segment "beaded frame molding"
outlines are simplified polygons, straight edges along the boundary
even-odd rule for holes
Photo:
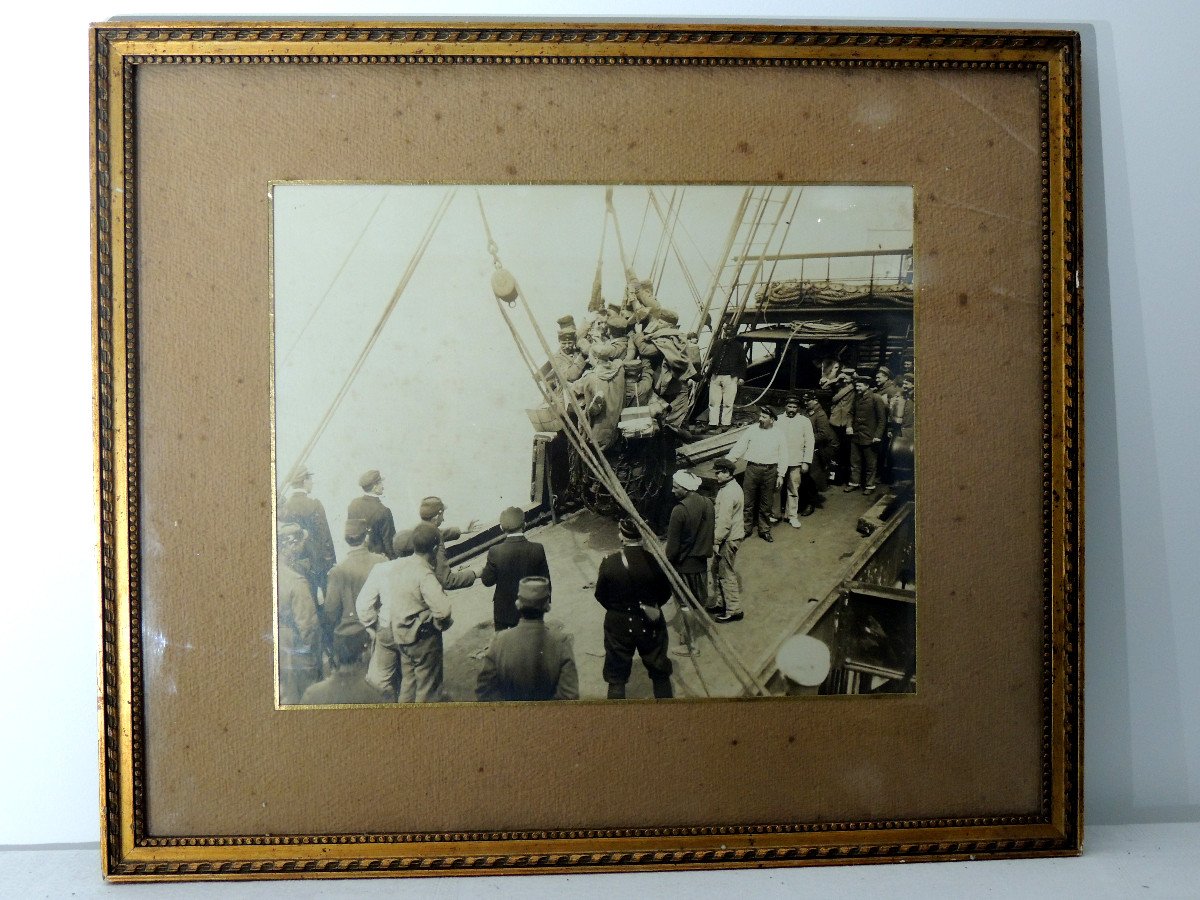
[[[100,529],[102,664],[99,675],[103,874],[113,881],[524,873],[682,869],[1075,855],[1082,842],[1082,662],[1083,552],[1080,40],[1075,32],[875,28],[574,24],[385,24],[374,22],[117,22],[94,25],[91,32],[94,341],[96,484]],[[769,66],[1033,71],[1038,79],[1040,111],[1042,330],[1042,584],[1040,807],[1034,814],[880,821],[794,822],[674,827],[397,834],[169,835],[148,833],[141,578],[139,366],[137,76],[143,66],[182,67],[199,63],[244,67],[249,78],[259,65],[387,63],[428,66],[472,64],[754,67]]]

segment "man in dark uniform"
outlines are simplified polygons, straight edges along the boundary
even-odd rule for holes
[[[324,507],[320,501],[310,496],[313,483],[313,474],[305,467],[300,467],[288,482],[292,491],[279,514],[280,521],[299,525],[308,535],[298,561],[307,568],[305,573],[315,598],[325,595],[327,583],[327,574],[336,562],[336,555]]]
[[[888,403],[900,396],[901,390],[892,376],[891,370],[886,366],[882,366],[875,372],[875,391]]]
[[[322,614],[323,625],[330,637],[342,621],[348,618],[356,618],[355,607],[356,599],[370,571],[375,565],[387,561],[387,556],[372,552],[364,545],[368,534],[366,520],[358,519],[348,519],[345,525],[344,532],[345,541],[351,548],[343,560],[328,572],[328,586]]]
[[[865,483],[864,494],[873,493],[876,488],[876,472],[879,446],[883,439],[887,423],[887,409],[882,397],[870,390],[870,379],[864,373],[856,376],[854,384],[855,396],[851,414],[851,423],[847,430],[851,446],[851,467],[850,480],[843,489],[849,493]]]
[[[899,422],[892,417],[891,413],[894,402],[901,399],[902,391],[892,376],[891,370],[886,366],[882,366],[875,372],[875,392],[884,402],[888,415],[884,436],[879,447],[878,467],[883,481],[890,483],[892,479],[891,444],[894,437],[899,431]]]
[[[395,523],[390,509],[383,504],[380,498],[383,492],[383,479],[379,471],[372,469],[362,475],[359,480],[360,486],[364,492],[363,496],[353,499],[349,505],[346,519],[363,519],[367,524],[368,534],[366,543],[369,552],[382,554],[393,560],[396,555],[393,545],[395,534]]]
[[[524,514],[519,508],[509,507],[500,514],[499,523],[505,534],[504,541],[488,550],[486,561],[480,576],[483,585],[495,588],[493,599],[493,620],[496,633],[515,627],[520,620],[517,601],[519,585],[530,576],[540,576],[548,580],[550,574],[545,551],[542,545],[528,540],[524,534]]]
[[[728,325],[723,325],[713,350],[718,354],[713,359],[709,384],[709,412],[708,423],[710,428],[729,427],[732,423],[732,417],[738,389],[745,378],[747,366],[744,346]]]
[[[898,404],[898,412],[897,417],[900,422],[900,435],[911,441],[915,436],[915,376],[911,374],[905,374],[901,381],[902,397]]]
[[[635,651],[640,655],[651,679],[655,698],[671,698],[673,694],[670,678],[672,667],[667,651],[668,635],[661,608],[671,598],[671,584],[655,558],[643,548],[639,530],[632,520],[624,519],[619,526],[622,549],[608,556],[601,562],[595,589],[595,598],[605,608],[604,633],[605,658],[603,673],[609,699],[623,699]]]
[[[713,553],[715,512],[711,501],[697,492],[702,480],[693,473],[679,470],[672,477],[672,492],[677,501],[670,514],[665,550],[666,556],[687,585],[694,598],[713,616],[721,610],[715,607],[709,609],[708,562]],[[693,609],[681,600],[680,612],[675,621],[682,647],[689,653],[695,654]]]
[[[828,486],[830,470],[839,448],[839,438],[826,413],[819,403],[815,392],[807,391],[802,396],[806,415],[812,424],[814,435],[814,447],[813,462],[806,481],[802,479],[802,489],[805,493],[802,502],[801,515],[810,515],[815,506],[823,505],[824,500],[821,494]]]
[[[578,699],[578,679],[570,634],[560,629],[547,627],[543,619],[551,604],[551,586],[548,577],[533,576],[520,579],[515,601],[519,616],[518,624],[495,637],[484,657],[476,688],[476,697],[481,701],[533,701]]]
[[[304,530],[293,523],[281,523],[278,527],[278,676],[280,704],[297,704],[308,687],[320,678],[320,640],[317,607],[307,579],[299,569],[298,557],[302,550],[306,537]]]
[[[392,700],[365,680],[371,643],[367,630],[355,617],[344,619],[337,627],[332,637],[332,671],[328,677],[306,689],[300,702],[306,705],[381,704]]]

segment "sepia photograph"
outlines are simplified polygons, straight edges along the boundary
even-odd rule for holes
[[[271,186],[276,583],[276,705],[297,708],[437,702],[594,701],[914,694],[918,691],[914,472],[917,385],[913,188],[908,185],[393,185],[276,182]]]

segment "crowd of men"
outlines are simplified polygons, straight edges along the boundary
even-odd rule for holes
[[[303,467],[289,481],[290,494],[280,508],[278,531],[279,702],[283,705],[326,705],[436,702],[445,699],[443,633],[454,625],[452,592],[473,585],[478,574],[472,569],[450,570],[445,542],[458,540],[464,531],[444,525],[445,504],[437,497],[424,498],[415,527],[397,532],[391,511],[382,503],[382,475],[374,469],[359,480],[364,494],[350,503],[344,530],[348,553],[337,562],[323,504],[311,496],[313,474]],[[475,690],[477,700],[573,700],[580,696],[571,634],[544,622],[551,605],[552,582],[544,547],[526,538],[524,511],[511,506],[498,516],[504,538],[489,549],[477,578],[492,589],[493,637],[484,652]],[[666,628],[661,609],[672,597],[669,579],[653,557],[644,550],[635,524],[625,520],[620,526],[622,548],[600,564],[594,596],[606,610],[604,675],[611,697],[623,697],[635,653],[641,656],[650,673],[656,697],[672,697]]]
[[[847,493],[861,487],[867,495],[875,491],[881,474],[891,479],[892,449],[900,437],[911,446],[915,436],[915,379],[910,358],[905,358],[903,364],[905,371],[897,384],[890,367],[882,366],[870,373],[849,368],[836,368],[822,383],[832,392],[828,420],[838,440],[838,451],[832,459],[831,482],[843,484]]]
[[[470,586],[477,578],[473,571],[451,571],[445,552],[445,542],[459,540],[463,530],[444,525],[445,504],[438,497],[422,499],[415,526],[398,531],[391,511],[383,502],[384,480],[379,470],[369,470],[358,479],[362,494],[348,505],[343,536],[349,552],[338,563],[324,506],[311,495],[313,474],[303,466],[288,480],[289,494],[279,510],[278,543],[279,692],[281,704],[369,703],[441,699],[441,632],[453,624],[446,592]]]

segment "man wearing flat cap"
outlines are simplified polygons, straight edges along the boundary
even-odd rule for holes
[[[528,540],[524,533],[524,513],[518,507],[509,507],[500,514],[499,523],[505,535],[503,542],[490,548],[480,578],[484,586],[495,587],[493,598],[493,622],[496,633],[516,626],[520,620],[517,601],[519,585],[533,576],[545,578],[549,590],[549,570],[545,550],[541,544]]]
[[[772,543],[771,522],[773,508],[787,470],[787,454],[784,435],[776,426],[777,415],[771,407],[763,405],[760,410],[758,423],[743,432],[727,455],[733,462],[745,457],[746,463],[743,484],[745,499],[744,513],[746,534],[750,534],[757,523],[760,538]]]
[[[900,422],[900,432],[903,437],[909,440],[913,439],[915,435],[915,376],[907,373],[902,377],[901,384],[902,397],[897,404],[896,414]]]
[[[594,595],[605,610],[604,629],[605,662],[603,668],[603,677],[608,686],[608,699],[624,699],[635,652],[640,656],[651,680],[655,699],[664,699],[673,697],[671,681],[672,664],[668,654],[668,634],[661,607],[672,597],[671,583],[654,556],[644,549],[637,525],[632,519],[622,519],[618,527],[622,548],[604,558],[600,565]]]
[[[815,443],[815,438],[811,421],[800,413],[800,398],[798,394],[791,394],[785,399],[785,415],[779,419],[777,426],[784,435],[787,461],[787,471],[785,475],[785,515],[788,522],[793,528],[801,528],[799,517],[802,480],[807,476],[812,465]]]
[[[875,373],[875,390],[887,403],[899,397],[901,393],[900,389],[893,377],[890,368],[886,366],[881,366]]]
[[[307,467],[301,466],[292,475],[287,485],[292,490],[279,513],[279,521],[297,524],[306,532],[307,538],[298,561],[303,565],[314,596],[318,598],[326,594],[327,574],[336,562],[336,554],[325,511],[321,502],[310,495],[313,484],[313,474]]]
[[[457,590],[471,586],[477,577],[473,570],[467,569],[451,571],[445,548],[445,543],[457,541],[463,536],[464,530],[454,526],[443,526],[446,507],[443,501],[437,496],[428,496],[421,501],[418,512],[420,520],[418,527],[423,524],[433,527],[440,537],[435,563],[435,569],[438,579],[446,590]],[[413,537],[415,529],[398,532],[394,540],[394,550],[397,557],[409,557],[414,553]],[[476,520],[470,520],[465,532],[470,533],[477,525]]]
[[[608,343],[611,345],[614,359],[623,361],[633,356],[633,345],[630,335],[633,324],[631,319],[623,311],[609,314],[607,321],[607,326],[609,337]]]
[[[890,367],[882,366],[875,372],[875,392],[884,402],[888,415],[883,439],[879,446],[879,455],[878,468],[883,481],[890,482],[892,478],[891,444],[894,437],[900,431],[900,420],[893,415],[894,404],[898,401],[902,401],[902,391],[894,379]]]
[[[821,494],[828,486],[831,468],[839,450],[839,438],[826,413],[813,391],[805,391],[801,397],[804,411],[812,426],[814,437],[813,463],[806,479],[802,479],[801,507],[801,516],[811,514],[814,508],[824,502]]]
[[[579,699],[578,680],[571,636],[561,629],[547,626],[543,619],[551,604],[551,587],[548,577],[533,576],[520,579],[514,604],[519,614],[518,625],[494,637],[484,657],[476,688],[477,699],[481,701],[534,701]]]
[[[344,528],[344,538],[350,549],[341,562],[334,566],[328,574],[328,586],[325,603],[322,612],[322,621],[326,634],[330,639],[329,648],[334,630],[346,619],[356,619],[355,601],[370,571],[377,565],[388,560],[383,554],[371,552],[365,545],[368,533],[366,521],[361,519],[348,519]]]
[[[371,639],[366,629],[354,616],[341,622],[333,633],[331,645],[331,672],[325,679],[306,688],[300,702],[304,705],[333,705],[378,704],[391,702],[391,698],[368,683],[365,678],[371,646]]]
[[[280,523],[277,530],[278,548],[278,672],[279,702],[285,705],[298,703],[307,687],[320,678],[320,630],[316,603],[307,579],[300,571],[298,559],[307,537],[304,529],[293,523]]]
[[[736,467],[734,462],[726,457],[715,461],[714,468],[718,489],[715,504],[715,518],[713,539],[715,592],[721,601],[722,610],[713,618],[721,624],[742,620],[744,615],[740,599],[741,581],[735,567],[737,554],[745,536],[744,521],[744,497],[742,489],[734,477]]]
[[[379,470],[372,469],[364,473],[358,480],[364,494],[350,502],[346,519],[360,519],[366,521],[368,533],[366,544],[368,551],[384,555],[390,559],[395,558],[393,543],[395,536],[395,523],[390,509],[383,504],[380,498],[383,492],[383,478]]]
[[[864,374],[857,374],[854,383],[855,394],[850,427],[846,428],[850,443],[850,479],[842,490],[850,492],[865,484],[864,493],[871,494],[876,488],[876,474],[879,448],[885,436],[888,414],[886,405],[882,398],[870,389],[871,379]]]
[[[856,395],[854,385],[856,370],[846,366],[839,374],[833,386],[829,409],[829,421],[837,436],[837,451],[831,460],[831,482],[844,484],[849,479],[850,467],[850,442],[848,429],[852,422],[854,404]]]

